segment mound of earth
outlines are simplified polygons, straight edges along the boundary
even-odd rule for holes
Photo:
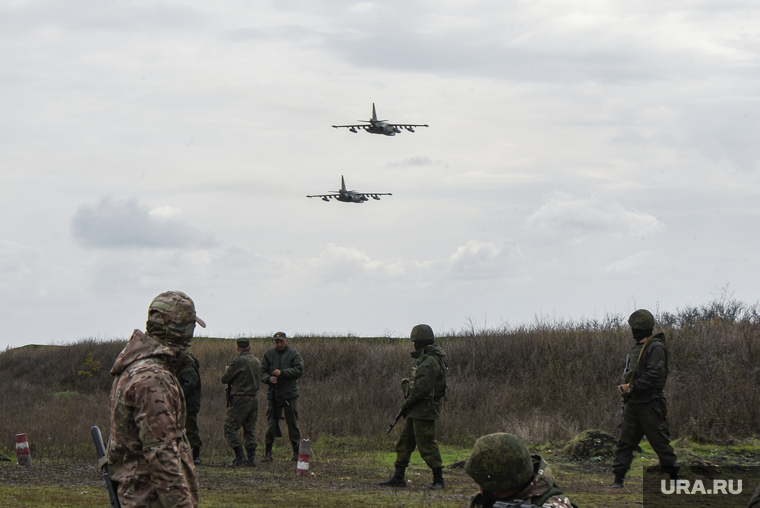
[[[579,435],[568,444],[563,450],[567,454],[573,459],[609,458],[614,456],[617,445],[617,441],[615,437],[605,432],[598,430],[586,430]]]

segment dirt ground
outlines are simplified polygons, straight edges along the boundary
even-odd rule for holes
[[[270,464],[259,464],[253,468],[231,468],[226,466],[226,460],[207,461],[198,468],[201,483],[200,506],[204,508],[227,508],[259,506],[339,507],[352,506],[407,507],[467,507],[477,488],[461,467],[462,460],[450,461],[444,472],[447,488],[437,491],[427,489],[433,476],[416,453],[407,472],[410,483],[406,489],[389,489],[377,485],[392,474],[392,454],[366,453],[355,455],[324,454],[312,462],[309,475],[296,475],[295,463],[280,459]],[[53,507],[90,508],[109,505],[103,479],[94,464],[69,464],[61,462],[38,461],[30,468],[21,467],[15,461],[0,463],[0,506],[12,508],[44,508]],[[612,478],[609,459],[572,460],[566,455],[550,450],[542,451],[564,493],[581,508],[642,507],[642,470],[657,463],[656,456],[645,448],[635,459],[624,489],[610,489]],[[699,459],[719,463],[759,464],[757,448],[747,450],[681,451],[684,461]],[[745,487],[753,491],[755,485]]]

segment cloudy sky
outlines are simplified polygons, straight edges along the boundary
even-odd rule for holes
[[[274,331],[402,336],[422,321],[441,333],[469,326],[515,326],[539,319],[578,320],[628,313],[640,307],[664,310],[707,303],[726,288],[741,302],[757,302],[760,274],[757,268],[760,179],[760,14],[754,2],[728,0],[619,2],[586,0],[361,2],[344,0],[194,1],[11,0],[0,3],[0,190],[0,298],[0,347],[69,342],[83,338],[127,338],[134,328],[144,328],[148,304],[157,293],[174,288],[189,293],[207,324],[206,335],[270,334]],[[388,137],[329,127],[369,118],[373,101],[381,118],[403,123],[428,123],[430,128]],[[350,189],[394,194],[359,205],[304,197],[337,189],[343,174]]]

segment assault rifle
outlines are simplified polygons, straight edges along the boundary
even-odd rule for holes
[[[99,466],[102,462],[104,463],[100,466],[102,474],[106,484],[106,488],[108,492],[112,508],[121,508],[116,492],[118,488],[118,482],[113,481],[110,476],[107,459],[104,459],[106,455],[101,433],[97,426],[93,426],[91,430],[97,453]]]
[[[277,383],[273,383],[269,385],[272,387],[273,405],[273,419],[274,423],[275,437],[283,437],[279,422],[284,419],[283,412],[284,407],[289,406],[287,400],[282,399],[278,396]]]
[[[397,424],[401,417],[405,417],[406,412],[405,412],[404,408],[400,409],[396,416],[394,421],[393,422],[389,427],[388,431],[387,432],[387,436],[391,432],[395,425]]]
[[[493,508],[541,508],[536,505],[525,502],[521,500],[515,500],[511,501],[498,501],[493,504]]]
[[[630,396],[630,385],[628,391],[625,393],[621,394],[621,417],[624,416],[624,412],[625,406]],[[630,355],[627,355],[624,369],[623,374],[623,382],[625,382],[625,375],[629,368],[630,364]]]

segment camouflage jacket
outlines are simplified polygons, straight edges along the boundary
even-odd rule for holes
[[[200,373],[200,365],[198,359],[194,357],[191,353],[188,353],[193,362],[182,370],[178,376],[178,380],[183,391],[187,410],[188,413],[199,413],[201,406],[201,401],[202,389]]]
[[[117,358],[110,373],[115,376],[110,397],[111,422],[108,458],[113,479],[120,482],[119,495],[122,506],[176,508],[196,508],[199,500],[199,479],[192,461],[191,449],[184,432],[186,412],[184,398],[175,374],[191,362],[188,356],[160,342],[151,335],[135,330],[127,345]]]
[[[479,493],[471,501],[470,508],[490,508],[495,501],[506,501],[521,500],[543,508],[573,508],[569,499],[563,495],[561,489],[556,485],[553,474],[549,465],[538,455],[533,455],[532,458],[534,470],[536,474],[533,480],[528,486],[518,493],[508,499],[493,500],[487,501],[483,495]]]
[[[261,366],[259,360],[252,354],[250,350],[244,350],[230,364],[221,379],[222,383],[230,385],[230,396],[256,396],[260,387]]]
[[[405,401],[402,407],[408,410],[406,417],[424,420],[438,420],[440,416],[441,400],[445,394],[446,384],[446,372],[447,368],[445,352],[438,345],[429,345],[410,354],[418,360],[412,370],[409,378],[402,381],[402,388],[404,392]]]
[[[267,350],[264,355],[261,362],[261,381],[269,385],[269,390],[267,396],[268,400],[272,400],[272,386],[270,382],[270,378],[275,370],[279,370],[283,373],[279,376],[277,385],[278,397],[288,400],[295,398],[299,396],[299,390],[297,380],[303,375],[304,369],[304,362],[299,352],[290,345],[285,350],[280,351],[273,347]]]

